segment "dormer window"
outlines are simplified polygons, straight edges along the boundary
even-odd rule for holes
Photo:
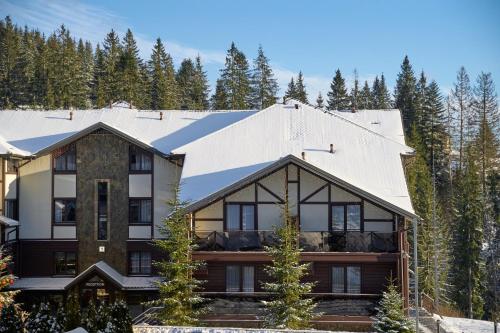
[[[75,145],[69,145],[59,150],[54,153],[54,171],[65,172],[72,172],[76,171],[76,149]]]
[[[134,146],[130,146],[129,163],[129,169],[131,173],[151,172],[152,167],[152,156],[149,152]]]

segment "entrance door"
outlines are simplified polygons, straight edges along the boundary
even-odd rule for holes
[[[88,306],[91,299],[96,306],[97,306],[104,302],[104,303],[108,304],[112,301],[111,296],[113,296],[113,292],[105,282],[98,276],[95,276],[82,285],[81,290],[81,299],[84,307]]]

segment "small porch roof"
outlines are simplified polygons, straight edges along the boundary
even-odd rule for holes
[[[19,224],[20,223],[16,220],[12,219],[0,214],[0,225],[3,225],[7,227],[17,227]]]

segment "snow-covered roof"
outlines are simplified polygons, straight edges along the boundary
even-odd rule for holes
[[[15,227],[19,225],[19,222],[16,220],[12,219],[0,214],[0,224],[9,227]]]
[[[24,278],[15,279],[14,284],[10,287],[11,289],[30,290],[63,290],[74,278],[60,277],[26,277]]]
[[[401,155],[413,153],[413,149],[401,143],[387,137],[341,115],[322,111],[296,101],[292,100],[284,104],[276,104],[245,119],[174,150],[175,154],[186,154],[181,177],[181,199],[195,203],[215,193],[236,183],[290,155],[300,159],[304,151],[306,163],[327,173],[354,187],[404,211],[408,215],[414,214],[407,187],[401,159]],[[330,143],[334,148],[334,154],[329,153]]]
[[[254,114],[257,111],[186,111],[172,110],[162,111],[164,119],[160,120],[160,111],[141,111],[117,106],[111,109],[87,110],[72,110],[72,120],[70,120],[70,110],[45,111],[21,110],[8,110],[0,111],[0,154],[10,153],[24,156],[33,155],[64,140],[76,135],[81,131],[101,123],[123,133],[164,154],[168,154],[174,149]]]

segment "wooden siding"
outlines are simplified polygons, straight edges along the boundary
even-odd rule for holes
[[[19,255],[20,256],[19,265],[20,274],[22,277],[33,276],[52,276],[54,273],[54,252],[61,251],[69,251],[77,253],[78,258],[78,241],[59,241],[51,240],[53,241],[33,240],[20,240]]]

